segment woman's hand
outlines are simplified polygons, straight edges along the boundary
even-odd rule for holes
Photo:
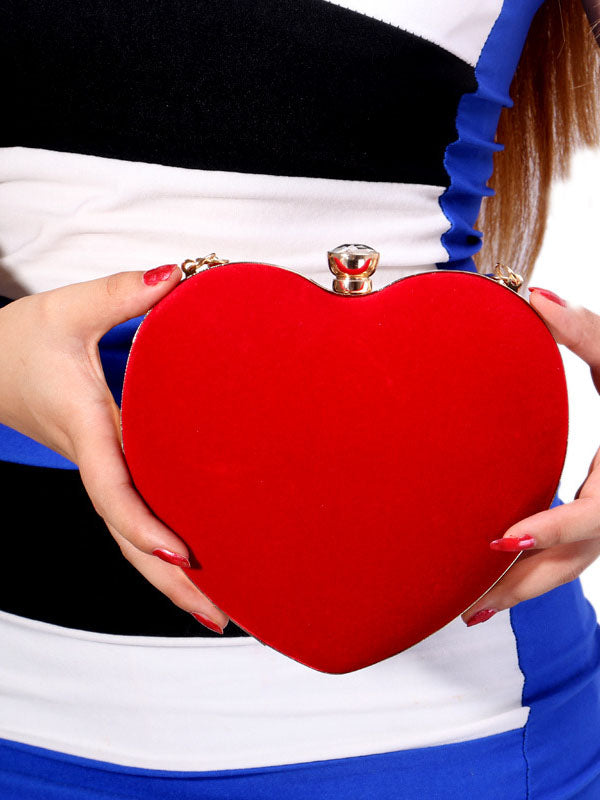
[[[517,523],[507,530],[502,538],[490,544],[491,548],[498,551],[523,552],[517,561],[491,589],[461,616],[468,626],[485,621],[498,611],[509,608],[524,600],[536,597],[574,579],[600,555],[600,449],[592,461],[587,477],[579,488],[573,502],[540,512]],[[571,306],[552,292],[531,287],[530,304],[544,319],[557,342],[565,345],[590,366],[592,381],[600,394],[600,317],[584,307]]]
[[[0,421],[58,452],[78,465],[83,483],[96,510],[103,518],[126,559],[151,583],[179,607],[189,612],[212,629],[220,632],[230,619],[203,595],[177,565],[189,566],[189,551],[183,542],[154,516],[134,488],[122,453],[119,410],[106,383],[97,346],[101,337],[113,326],[144,313],[178,284],[182,273],[175,264],[146,272],[124,272],[21,298],[0,309]]]

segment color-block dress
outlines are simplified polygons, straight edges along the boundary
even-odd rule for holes
[[[143,269],[215,251],[228,258],[285,265],[329,287],[325,251],[344,242],[366,242],[383,253],[374,288],[406,275],[438,268],[471,270],[481,234],[473,228],[491,170],[497,124],[538,0],[199,0],[93,3],[86,0],[3,2],[0,46],[4,119],[0,131],[0,294],[10,299],[127,269]],[[126,562],[87,497],[74,464],[7,427],[0,427],[0,477],[6,519],[0,573],[0,796],[1,800],[87,798],[239,799],[280,798],[555,800],[600,798],[600,630],[578,579],[469,629],[459,618],[404,653],[352,674],[330,675],[312,670],[263,645],[230,621],[223,636],[209,632],[150,585]],[[100,343],[105,374],[117,401],[137,318],[112,329]]]

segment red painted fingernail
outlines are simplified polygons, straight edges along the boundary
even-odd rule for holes
[[[198,613],[194,612],[190,612],[195,619],[202,624],[208,628],[223,635],[223,629],[217,623],[202,615]]]
[[[181,555],[173,551],[168,550],[164,548],[156,548],[151,553],[166,562],[177,566],[190,568],[190,563],[187,557]]]
[[[534,548],[536,544],[535,540],[532,536],[526,535],[519,537],[506,537],[491,541],[489,547],[494,550],[508,552],[514,552]]]
[[[476,624],[487,621],[489,619],[495,614],[497,613],[498,609],[489,608],[481,610],[475,614],[465,623],[469,627]]]
[[[159,282],[167,280],[170,277],[177,266],[175,263],[154,268],[145,272],[143,276],[143,279],[146,285],[154,285]]]
[[[566,308],[567,304],[563,299],[553,292],[549,290],[538,287],[529,287],[530,292],[536,291],[538,292],[548,299]]]

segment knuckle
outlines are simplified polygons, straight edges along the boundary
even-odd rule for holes
[[[216,621],[220,621],[224,623],[227,616],[213,605],[209,599],[195,586],[187,576],[181,573],[170,588],[169,595],[169,599],[179,608],[189,613],[198,612]]]
[[[104,510],[103,508],[99,502],[91,498],[90,497],[90,501],[93,508],[97,515],[103,518],[104,520],[105,516]]]
[[[580,306],[578,307],[584,321],[584,329],[587,333],[588,339],[596,340],[600,334],[600,316],[586,306]]]
[[[600,507],[597,503],[593,516],[593,521],[594,519],[592,530],[592,538],[596,538],[600,536]]]
[[[556,546],[566,541],[568,536],[568,531],[562,523],[557,523],[555,527],[550,532],[544,536],[544,544],[547,548]]]
[[[86,465],[78,462],[79,471],[81,483],[94,510],[99,516],[106,520],[106,509],[101,497],[88,474]],[[77,450],[76,452],[76,459],[77,457]]]
[[[590,557],[590,561],[585,565],[587,566],[594,561],[600,556],[600,537],[596,537],[592,542],[589,552]]]
[[[127,543],[117,539],[115,539],[120,551],[122,556],[130,563],[135,566],[134,561],[132,557],[132,553],[131,546],[127,546]]]
[[[560,581],[558,585],[563,585],[571,582],[577,579],[581,573],[581,570],[577,568],[576,564],[567,565],[561,574]]]
[[[189,600],[181,596],[177,591],[170,590],[165,592],[164,592],[167,597],[174,605],[180,609],[189,613],[194,610],[193,605]]]
[[[202,596],[198,590],[194,591],[175,581],[167,587],[162,587],[163,594],[176,606],[182,610],[189,612],[195,610],[199,600]]]
[[[512,592],[510,596],[502,603],[506,608],[510,608],[520,603],[530,599],[524,591],[520,587],[515,587]]]
[[[107,527],[112,537],[118,546],[123,557],[139,571],[139,554],[134,545],[133,545],[107,523]]]
[[[151,539],[142,524],[135,522],[128,522],[127,527],[122,530],[123,534],[130,543],[139,550],[145,553],[150,554],[156,545]]]
[[[594,489],[586,487],[587,479],[578,490],[578,504],[585,516],[586,527],[588,530],[585,535],[585,539],[590,538],[590,534],[594,536],[600,536],[600,503],[595,495]]]
[[[529,582],[521,577],[520,579],[514,580],[508,588],[508,592],[502,598],[502,607],[510,608],[532,598],[531,585]]]
[[[589,337],[585,328],[581,327],[573,334],[571,341],[571,345],[573,349],[577,351],[584,350],[588,344]]]
[[[580,306],[575,307],[578,313],[571,337],[575,349],[583,349],[588,350],[595,347],[598,337],[598,317],[594,313],[584,306]]]
[[[106,277],[105,282],[105,290],[107,295],[110,299],[114,299],[118,298],[119,294],[120,284],[120,273],[115,273],[117,274],[112,274]]]
[[[48,329],[54,326],[60,321],[61,313],[60,307],[57,308],[57,295],[60,289],[55,291],[47,291],[35,294],[23,299],[27,299],[31,305],[39,324],[40,328]]]

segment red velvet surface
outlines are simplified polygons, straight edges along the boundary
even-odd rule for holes
[[[486,277],[442,270],[405,278],[369,295],[350,297],[333,294],[292,271],[267,265],[235,263],[210,270],[184,281],[147,315],[134,340],[124,382],[122,421],[124,451],[135,485],[155,514],[183,538],[192,552],[192,568],[184,571],[215,604],[257,639],[307,666],[334,674],[360,669],[401,652],[446,625],[484,593],[515,560],[515,555],[491,551],[487,545],[514,523],[551,505],[563,467],[568,433],[567,391],[561,355],[545,323],[524,299]]]

